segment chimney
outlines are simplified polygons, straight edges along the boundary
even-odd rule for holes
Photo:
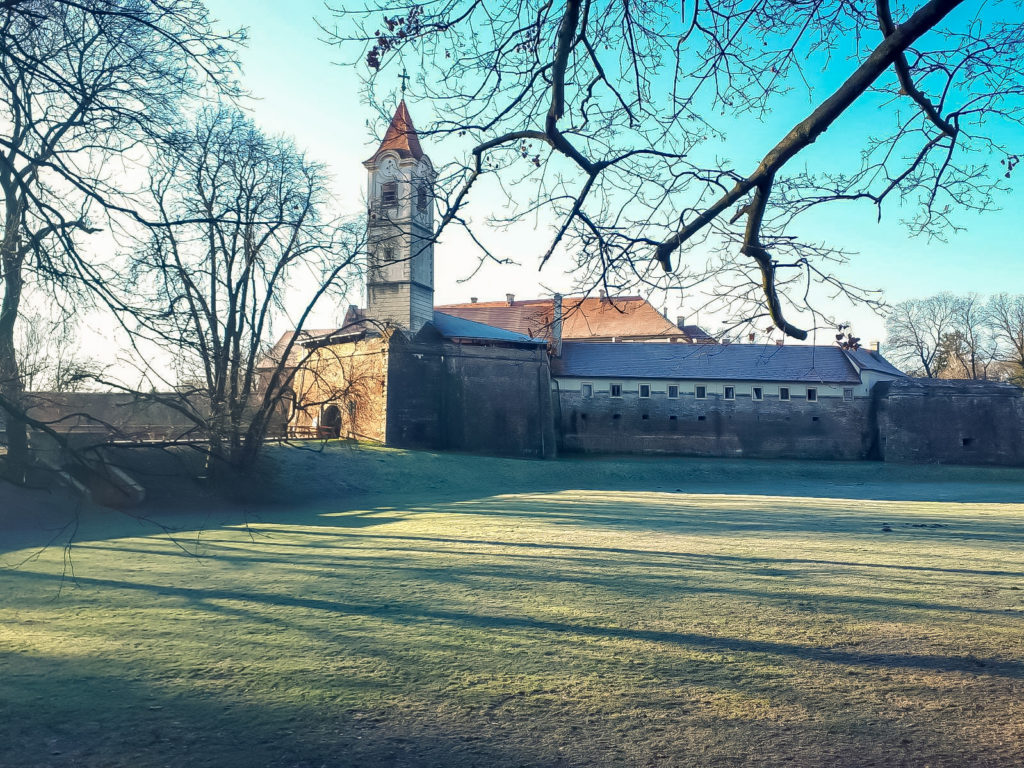
[[[478,302],[478,297],[473,296],[475,297],[470,297],[470,303],[475,304]]]
[[[876,353],[881,353],[881,346],[880,341],[874,340],[869,342],[869,349]]]
[[[756,338],[756,334],[752,332],[748,334],[748,342],[750,343],[754,343]]]
[[[600,288],[599,292],[599,296],[601,301],[603,302],[607,301],[607,295],[605,290]]]
[[[780,347],[783,346],[784,346],[784,339],[777,339],[776,341],[776,345]]]
[[[506,296],[507,305],[512,306],[514,302],[515,298],[514,294],[512,293],[507,293]]]
[[[556,292],[553,297],[553,316],[551,328],[552,343],[554,355],[559,358],[561,354],[562,342],[563,311],[562,302],[562,295]]]
[[[685,322],[685,316],[677,316],[676,325],[680,330],[684,330]]]

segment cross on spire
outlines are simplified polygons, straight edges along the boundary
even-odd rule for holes
[[[402,73],[398,76],[401,81],[401,96],[403,100],[405,95],[407,84],[409,77],[405,68],[403,67]]]

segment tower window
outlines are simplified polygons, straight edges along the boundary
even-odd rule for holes
[[[419,211],[423,211],[427,208],[428,202],[428,197],[426,185],[420,184],[417,189],[417,207]]]
[[[387,182],[382,185],[381,196],[381,203],[383,207],[393,207],[397,206],[397,182]]]

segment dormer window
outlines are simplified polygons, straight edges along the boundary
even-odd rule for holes
[[[397,182],[387,182],[382,185],[381,192],[381,205],[386,208],[391,207],[396,207],[398,202],[397,197]]]

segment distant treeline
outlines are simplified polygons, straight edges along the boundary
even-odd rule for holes
[[[1002,380],[1024,385],[1024,295],[1001,293],[986,297],[976,294],[955,295],[949,291],[925,298],[909,299],[892,306],[886,318],[887,342],[887,356],[912,375],[931,378]]]

